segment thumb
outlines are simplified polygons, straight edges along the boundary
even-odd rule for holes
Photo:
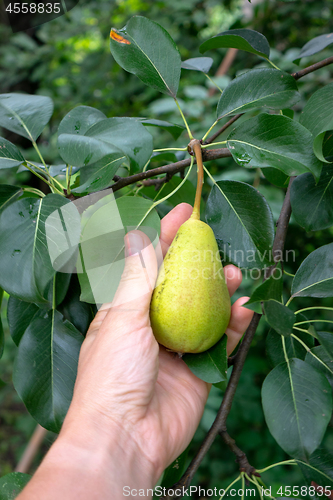
[[[157,261],[155,252],[150,240],[143,232],[136,230],[128,233],[125,237],[125,256],[126,254],[125,267],[117,291],[111,306],[112,308],[123,309],[144,313],[148,313],[152,293],[155,285],[157,274]]]

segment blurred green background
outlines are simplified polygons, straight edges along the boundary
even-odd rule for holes
[[[245,27],[257,30],[265,35],[271,45],[271,59],[282,69],[289,72],[297,71],[298,67],[292,62],[306,42],[317,36],[333,32],[333,0],[254,1],[251,5],[247,0],[167,0],[96,0],[92,1],[80,0],[79,4],[66,15],[28,31],[13,34],[2,8],[0,31],[0,93],[19,92],[51,96],[55,105],[54,115],[37,143],[47,163],[61,163],[57,150],[57,126],[67,112],[77,105],[95,106],[109,116],[137,116],[158,118],[181,124],[181,119],[172,100],[147,87],[134,76],[122,70],[114,61],[109,50],[109,33],[111,27],[122,28],[132,15],[139,14],[156,21],[168,30],[178,46],[183,60],[200,56],[198,47],[205,39],[227,29]],[[274,441],[265,424],[261,404],[260,393],[262,382],[271,368],[265,349],[265,340],[268,330],[267,324],[262,319],[248,357],[228,422],[228,430],[245,452],[254,467],[261,468],[289,458]],[[5,383],[0,389],[0,476],[13,471],[35,427],[35,423],[29,415],[13,389],[11,378],[16,348],[10,338],[5,316],[6,296],[1,313],[5,327],[6,343],[4,355],[0,362],[0,377]],[[195,136],[201,136],[215,120],[215,110],[219,95],[211,91],[212,84],[202,73],[183,70],[179,93],[179,101]],[[217,439],[200,467],[194,483],[203,487],[225,488],[237,474],[237,465],[231,452]],[[284,196],[284,190],[269,183],[259,171],[241,169],[229,158],[212,162],[208,165],[215,178],[240,180],[252,184],[265,196],[271,207],[276,221]],[[291,229],[287,237],[286,248],[295,251],[295,261],[289,261],[284,268],[294,274],[304,258],[314,249],[332,241],[333,229],[307,233],[291,221]],[[332,68],[328,66],[300,80],[298,85],[303,98],[294,108],[296,118],[307,100],[314,91],[332,81]],[[213,420],[221,401],[222,391],[213,387],[202,421],[189,450],[189,458],[194,455]],[[251,54],[238,52],[226,74],[215,79],[223,89],[232,78],[248,68],[268,66],[261,59]],[[297,467],[278,467],[264,474],[263,480],[271,486],[305,484]],[[0,183],[29,185],[41,188],[39,180],[26,171],[15,173],[1,169]],[[186,146],[185,133],[175,142],[167,132],[150,130],[155,140],[154,147]],[[226,48],[206,54],[215,60],[209,75],[214,77],[227,52]],[[23,149],[31,147],[29,141],[1,129],[0,134]],[[250,293],[259,282],[245,275],[242,286],[234,298]],[[54,438],[49,432],[29,472],[33,472]],[[329,47],[321,53],[302,60],[300,67],[305,67],[333,54]],[[297,299],[297,308],[318,304],[329,305],[329,301],[314,299]],[[323,444],[331,448],[333,444],[333,435],[330,428]],[[167,212],[173,205],[165,204],[158,209],[161,215]],[[203,196],[205,201],[210,190],[210,183],[205,182]],[[31,150],[24,154],[36,161],[35,152]],[[288,277],[285,286],[286,298],[291,288]],[[190,180],[195,184],[195,174]]]

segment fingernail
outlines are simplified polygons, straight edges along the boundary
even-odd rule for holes
[[[139,254],[144,248],[145,246],[144,242],[140,234],[131,232],[126,235],[125,240],[126,247],[125,249],[125,253],[127,257]]]

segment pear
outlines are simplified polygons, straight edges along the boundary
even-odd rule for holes
[[[155,337],[159,343],[171,350],[180,353],[200,353],[210,348],[223,336],[229,322],[231,305],[217,244],[214,234],[210,226],[200,220],[200,202],[203,171],[201,167],[202,172],[198,176],[198,187],[193,212],[189,220],[181,225],[166,255],[159,272],[150,307],[150,316],[151,324]],[[196,153],[197,162],[200,169],[201,150],[200,141],[196,141],[200,149],[200,157],[197,148],[193,148]]]

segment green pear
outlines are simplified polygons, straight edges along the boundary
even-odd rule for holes
[[[204,170],[202,159],[201,143],[197,139],[192,139],[189,144],[188,149],[191,154],[195,155],[198,167],[198,179],[193,211],[190,219],[181,225],[169,249],[159,272],[150,307],[150,317],[152,329],[158,342],[171,350],[181,353],[199,353],[208,349],[218,342],[225,332],[229,322],[231,308],[230,299],[219,254],[218,246],[213,232],[210,226],[200,220],[200,207]]]
[[[205,223],[197,219],[194,212],[190,219],[180,227],[168,251],[160,270],[151,303],[150,314],[151,325],[157,341],[169,349],[181,353],[200,353],[212,347],[224,334],[230,319],[230,298],[225,281],[223,269],[219,255],[217,243],[212,229]]]

